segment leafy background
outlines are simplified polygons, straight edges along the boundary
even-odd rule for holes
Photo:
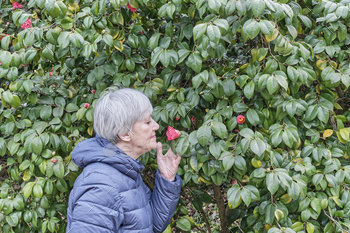
[[[0,180],[0,229],[5,232],[65,232],[67,199],[74,182],[81,171],[71,160],[70,154],[77,143],[93,136],[93,110],[99,96],[106,88],[113,89],[120,84],[142,91],[152,100],[154,107],[153,117],[160,125],[157,136],[165,143],[165,130],[169,124],[183,132],[177,143],[177,150],[184,156],[177,173],[185,180],[181,198],[173,219],[166,232],[178,231],[229,232],[346,232],[350,230],[349,159],[349,51],[349,1],[273,0],[177,0],[168,2],[163,0],[118,0],[76,1],[34,0],[18,2],[2,0],[0,4],[0,34],[1,40],[0,63],[1,97]],[[152,188],[152,178],[157,167],[153,151],[141,156],[145,166],[145,182]],[[218,214],[215,227],[209,214],[212,210]],[[243,124],[236,123],[238,114],[246,117]]]

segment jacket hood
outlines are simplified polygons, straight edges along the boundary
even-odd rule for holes
[[[113,167],[118,170],[122,173],[136,180],[138,174],[144,167],[139,159],[134,160],[120,149],[111,143],[107,139],[100,137],[97,133],[94,138],[87,139],[83,141],[78,143],[74,148],[72,155],[72,160],[78,167],[83,168],[90,164],[98,162],[107,164]]]

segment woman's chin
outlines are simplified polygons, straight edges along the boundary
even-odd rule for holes
[[[150,149],[153,150],[151,149],[156,149],[157,147],[157,142],[151,142],[149,146]]]

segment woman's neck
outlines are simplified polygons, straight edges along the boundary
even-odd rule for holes
[[[137,149],[139,148],[136,148],[130,144],[122,141],[121,141],[117,143],[116,146],[129,156],[135,160],[139,158],[142,154],[139,154]]]

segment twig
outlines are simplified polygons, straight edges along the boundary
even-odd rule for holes
[[[273,198],[273,194],[271,192],[271,201],[272,205],[274,205]]]
[[[343,232],[350,232],[345,230],[344,230],[338,222],[330,215],[329,216],[325,210],[323,210],[325,215],[336,224],[339,229]]]
[[[242,233],[244,233],[244,232],[240,227],[240,225],[237,221],[237,220],[234,222],[235,224],[239,229]]]
[[[282,93],[281,88],[279,88],[279,91],[283,98],[286,99],[285,97]]]
[[[349,97],[342,97],[344,98],[339,98],[334,101],[336,103],[339,101],[347,99],[349,99]]]
[[[278,226],[282,232],[285,232],[278,222],[276,220],[276,222]]]
[[[317,137],[321,139],[325,140],[325,138],[319,136],[310,128],[308,129]],[[299,121],[304,122],[302,120],[298,119]]]
[[[287,66],[289,66],[285,63],[283,63],[278,60],[272,53],[270,46],[270,42],[266,43],[268,44],[268,47],[270,54],[274,59],[275,60],[279,63],[284,65]]]
[[[204,232],[205,233],[205,231],[197,226],[195,226],[194,229],[198,229],[200,232]]]
[[[343,74],[343,73],[332,65],[331,61],[332,61],[328,55],[327,54],[328,61],[331,67],[333,68],[340,73]]]

